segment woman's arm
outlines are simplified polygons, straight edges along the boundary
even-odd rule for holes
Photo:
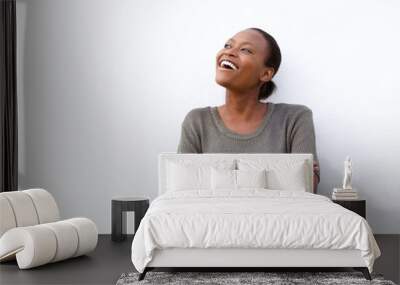
[[[313,184],[314,189],[313,193],[316,194],[318,189],[317,189],[319,181],[320,181],[319,174],[319,167],[318,162],[314,160],[313,165],[313,180],[314,186]]]
[[[181,133],[179,143],[177,149],[177,153],[201,153],[201,147],[200,138],[196,131],[194,122],[193,111],[190,111],[185,117],[182,123],[181,128]]]
[[[313,172],[314,193],[317,193],[317,187],[320,180],[320,175],[319,162],[316,149],[316,142],[312,111],[306,106],[299,114],[296,119],[291,129],[290,136],[290,145],[291,147],[290,152],[295,153],[312,153],[314,158],[313,167]]]

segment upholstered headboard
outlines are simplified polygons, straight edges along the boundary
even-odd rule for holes
[[[195,164],[198,165],[215,165],[222,164],[227,165],[232,164],[235,168],[237,164],[237,160],[244,159],[247,161],[254,161],[255,163],[261,161],[270,164],[285,162],[290,163],[295,162],[304,161],[306,166],[306,186],[306,191],[313,193],[313,155],[310,153],[186,153],[164,152],[159,154],[158,166],[159,180],[159,196],[167,191],[167,171],[169,161],[175,162]]]

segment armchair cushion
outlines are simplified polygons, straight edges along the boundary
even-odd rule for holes
[[[91,251],[96,247],[98,239],[98,234],[96,226],[92,221],[86,218],[73,218],[66,220],[50,223],[24,227],[18,227],[8,230],[0,239],[0,261],[4,261],[12,259],[16,257],[18,265],[20,269],[26,269],[82,255]]]

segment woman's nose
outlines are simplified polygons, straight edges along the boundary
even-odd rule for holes
[[[232,56],[236,57],[237,55],[237,50],[234,48],[232,48],[226,51],[226,55]]]

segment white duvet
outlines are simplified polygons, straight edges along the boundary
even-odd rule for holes
[[[136,233],[132,243],[132,261],[136,269],[141,273],[152,258],[154,249],[161,249],[173,247],[184,248],[192,247],[197,248],[276,248],[359,249],[367,267],[372,272],[374,260],[380,256],[380,252],[367,221],[358,215],[334,203],[327,197],[306,192],[252,189],[242,189],[237,191],[221,191],[215,192],[202,190],[189,190],[166,193],[156,198],[151,204]]]

